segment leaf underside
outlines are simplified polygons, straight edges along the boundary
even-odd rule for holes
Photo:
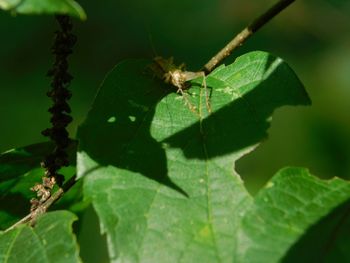
[[[12,11],[13,13],[24,14],[57,14],[68,15],[79,18],[82,20],[86,20],[86,15],[83,9],[76,1],[72,0],[0,0],[0,9]]]

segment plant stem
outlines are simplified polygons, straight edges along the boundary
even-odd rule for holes
[[[10,231],[14,229],[18,226],[22,224],[24,224],[30,221],[31,219],[31,214],[29,214],[23,218],[22,219],[11,226],[4,231],[5,233]]]
[[[211,58],[209,62],[205,64],[202,70],[207,74],[211,72],[215,68],[227,57],[237,48],[243,44],[251,35],[257,31],[278,14],[286,8],[296,0],[281,0],[274,5],[245,28],[237,35],[221,50],[212,58]]]
[[[43,214],[47,211],[49,207],[59,200],[63,195],[66,192],[74,186],[77,181],[75,175],[74,175],[60,188],[48,199],[42,204],[37,207],[37,208],[20,220],[14,224],[4,231],[5,232],[11,231],[12,230],[18,226],[24,224],[28,223],[32,224],[36,222],[37,218]]]

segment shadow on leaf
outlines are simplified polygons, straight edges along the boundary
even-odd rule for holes
[[[283,263],[296,262],[350,262],[350,257],[348,251],[350,243],[350,200],[335,209],[328,215],[313,226],[309,228],[307,232],[302,237],[287,253],[282,261]]]
[[[145,73],[145,69],[150,62],[145,60],[143,63],[132,61],[126,61],[115,68],[108,76],[105,80],[95,100],[94,105],[88,116],[87,121],[79,128],[78,135],[80,141],[79,150],[84,152],[100,166],[112,165],[124,169],[139,173],[183,193],[183,191],[171,181],[167,175],[167,165],[165,152],[160,145],[150,134],[150,127],[154,114],[156,105],[164,96],[170,92],[169,88],[158,81],[150,78],[150,76]]]
[[[282,106],[289,105],[309,105],[310,101],[299,80],[289,67],[289,66],[273,56],[268,56],[263,73],[265,74],[261,81],[248,83],[245,87],[237,87],[237,91],[230,91],[229,85],[236,85],[227,81],[223,81],[214,75],[208,77],[207,84],[213,91],[213,97],[211,99],[213,107],[221,107],[202,121],[202,129],[199,122],[165,139],[164,142],[170,145],[170,147],[177,147],[183,149],[184,153],[187,158],[209,159],[234,152],[243,151],[249,147],[256,145],[267,137],[267,131],[270,125],[270,118],[274,110]],[[224,98],[233,95],[237,97],[238,89],[241,95],[236,99],[225,105],[220,105]],[[199,142],[193,147],[184,147],[184,143],[191,140]],[[206,152],[204,153],[202,145],[206,145]],[[242,78],[249,77],[242,75]],[[243,93],[242,90],[249,90]],[[202,136],[200,130],[202,130]]]
[[[258,56],[262,68],[251,65],[253,72],[240,72],[239,77],[247,81],[247,85],[235,88],[236,84],[219,78],[214,71],[207,79],[207,85],[213,89],[213,95],[211,101],[214,112],[200,123],[196,117],[185,104],[179,95],[163,98],[172,91],[166,86],[144,73],[145,69],[151,61],[130,60],[119,64],[106,78],[100,89],[87,119],[78,131],[79,145],[79,151],[88,155],[96,163],[87,168],[87,162],[83,163],[81,174],[86,174],[88,170],[94,167],[111,165],[138,173],[183,193],[179,187],[172,182],[168,175],[167,159],[164,147],[181,148],[187,158],[208,159],[234,152],[243,150],[257,144],[266,137],[270,116],[275,109],[284,105],[291,105],[310,104],[309,99],[299,80],[288,66],[280,60],[261,52],[249,56]],[[158,139],[153,138],[150,130],[152,125],[158,129],[164,129],[169,136]],[[258,82],[250,79],[257,71],[261,76]],[[236,63],[229,66],[229,70],[236,71]],[[156,107],[162,103],[162,112]],[[239,90],[241,97],[234,96]],[[157,119],[153,118],[157,108]],[[172,107],[176,102],[180,107]],[[176,120],[171,119],[171,116],[177,116]],[[180,126],[182,130],[174,132]],[[191,120],[186,124],[184,119]],[[181,109],[185,116],[181,117]]]

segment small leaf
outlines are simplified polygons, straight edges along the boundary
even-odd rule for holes
[[[26,147],[10,150],[0,155],[0,229],[4,229],[27,214],[30,208],[30,199],[36,196],[30,189],[32,187],[36,184],[42,182],[42,178],[44,174],[44,170],[39,165],[46,155],[53,151],[53,144],[48,142],[31,145]],[[76,205],[82,205],[82,195],[79,191],[81,188],[81,183],[78,182],[69,193],[68,193],[53,207],[62,207],[62,204],[67,204],[66,209],[74,202],[80,202]],[[71,166],[61,169],[60,172],[64,175],[66,179],[70,178],[75,172],[75,163],[76,143],[72,143],[68,149]],[[77,212],[83,208],[77,210],[72,210]]]
[[[86,15],[84,11],[80,5],[76,1],[72,0],[0,0],[0,8],[5,10],[9,10],[15,13],[24,14],[61,14],[73,16],[81,19],[82,20],[86,20]]]
[[[17,179],[19,175],[20,176],[36,168],[40,167],[40,162],[44,159],[42,158],[54,149],[53,143],[47,142],[41,143],[35,144],[20,148],[12,149],[5,152],[0,155],[0,183],[13,179]]]
[[[349,249],[350,245],[350,199],[348,201],[339,206],[319,222],[308,229],[298,241],[298,242],[293,245],[285,255],[281,262],[286,263],[291,263],[296,262],[300,263],[319,262],[350,262],[350,253]]]
[[[235,161],[255,148],[265,138],[271,116],[275,109],[284,105],[308,105],[310,101],[297,77],[283,61],[264,52],[252,52],[241,57],[232,65],[220,67],[206,78],[210,96],[206,97],[206,90],[196,83],[182,96],[173,92],[169,94],[169,89],[144,73],[150,61],[127,61],[117,65],[107,77],[99,91],[93,106],[85,122],[79,129],[78,136],[80,140],[77,164],[78,175],[84,177],[84,191],[86,196],[91,199],[101,221],[102,231],[108,235],[110,257],[112,261],[139,262],[184,262],[233,262],[237,245],[237,234],[246,211],[254,201],[246,190],[240,178],[234,171]]]
[[[236,262],[279,262],[290,248],[300,239],[307,229],[316,223],[322,218],[328,214],[335,208],[350,198],[350,184],[343,180],[336,178],[327,181],[319,179],[309,174],[308,170],[297,168],[286,168],[277,173],[269,183],[258,194],[255,198],[254,203],[247,211],[243,219],[238,238],[239,241],[236,252]]]
[[[34,193],[30,191],[30,188],[36,184],[34,183],[41,183],[41,178],[44,172],[40,167],[40,162],[43,160],[44,156],[53,150],[53,145],[50,143],[41,143],[10,150],[0,155],[0,229],[4,229],[17,221],[28,213],[30,208],[30,204],[29,200],[34,197]]]
[[[39,262],[41,263],[58,262],[66,263],[81,262],[79,255],[79,248],[76,242],[76,238],[72,232],[72,223],[77,220],[75,215],[66,211],[57,211],[48,213],[39,218],[34,228],[23,225],[16,228],[8,232],[0,232],[0,263],[4,263],[9,262],[14,263]]]

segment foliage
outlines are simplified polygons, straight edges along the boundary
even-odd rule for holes
[[[232,65],[222,65],[204,78],[194,79],[182,96],[172,87],[153,77],[149,60],[129,60],[119,63],[107,76],[99,90],[90,112],[78,132],[78,150],[75,144],[70,147],[71,167],[61,171],[67,180],[76,172],[78,183],[51,209],[64,211],[53,211],[40,216],[34,226],[23,225],[6,232],[0,232],[0,262],[80,262],[79,251],[72,225],[77,218],[72,212],[79,214],[91,202],[100,220],[101,232],[107,236],[110,260],[124,262],[295,262],[304,251],[311,251],[310,261],[321,255],[317,253],[324,248],[325,258],[332,260],[347,260],[350,254],[341,244],[350,244],[349,235],[339,235],[339,229],[348,223],[348,202],[350,198],[350,183],[341,179],[322,180],[310,174],[305,168],[287,167],[277,172],[255,197],[249,194],[235,168],[236,161],[253,150],[266,138],[273,112],[281,106],[310,105],[310,100],[298,78],[284,61],[265,52],[257,51],[240,56]],[[29,199],[34,196],[29,189],[43,176],[40,162],[53,146],[49,143],[40,143],[0,154],[0,227],[4,230],[25,215],[29,208]],[[84,11],[73,1],[24,1],[20,2],[0,0],[0,8],[21,13],[63,13],[85,19]],[[315,234],[320,229],[326,229],[322,240]]]
[[[0,263],[10,262],[12,263],[21,262],[80,262],[79,257],[79,250],[74,236],[72,233],[72,223],[77,219],[75,215],[66,211],[61,211],[59,212],[50,212],[40,218],[39,219],[34,228],[22,225],[10,232],[4,233],[0,233]]]
[[[41,181],[44,170],[40,167],[40,163],[47,154],[52,151],[53,147],[52,143],[39,143],[22,148],[10,150],[0,155],[0,229],[5,229],[26,215],[30,207],[30,200],[34,195],[30,188]],[[80,212],[86,207],[87,203],[82,201],[82,184],[79,182],[56,204],[57,208],[62,207],[69,208],[76,213]],[[76,143],[72,143],[69,149],[71,166],[62,169],[61,173],[68,179],[75,173]]]

